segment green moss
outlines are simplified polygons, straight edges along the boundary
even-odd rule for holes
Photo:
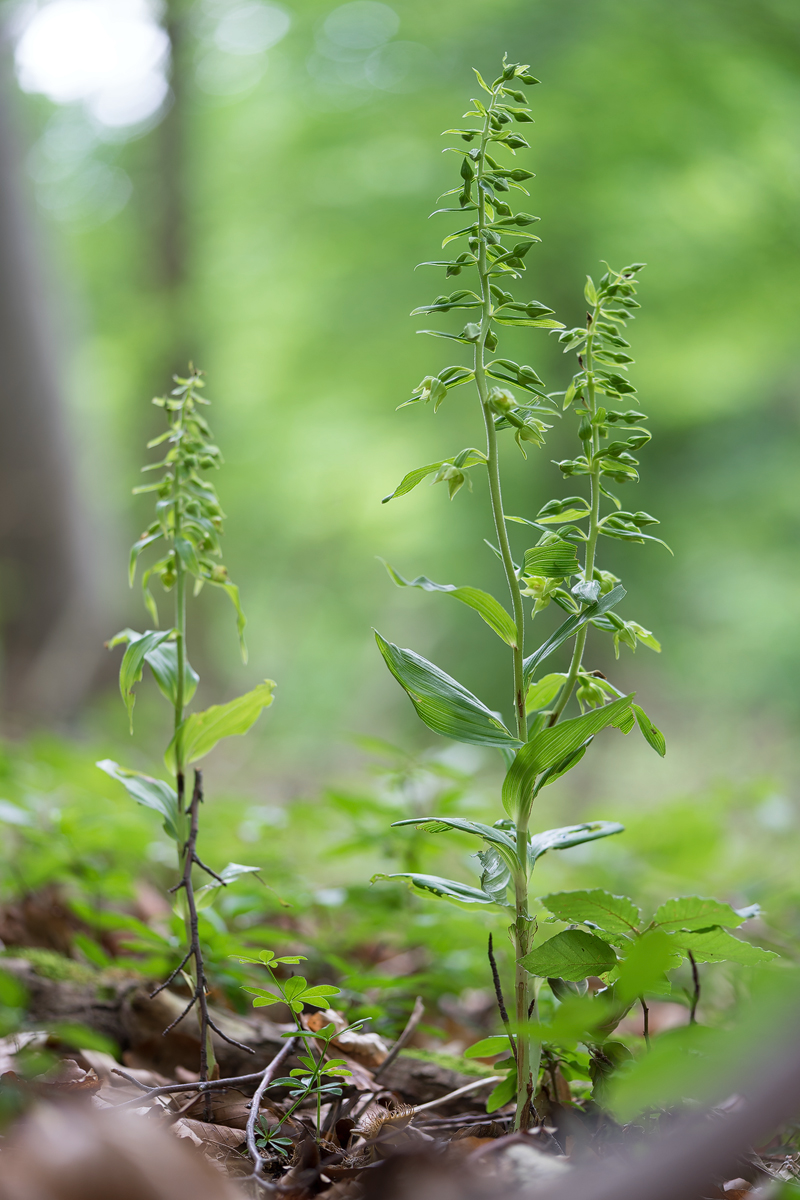
[[[86,984],[94,982],[97,977],[95,970],[85,964],[76,962],[65,957],[54,951],[42,948],[22,947],[8,949],[4,956],[25,959],[31,963],[36,974],[43,978],[59,982],[70,982]]]
[[[416,1049],[400,1050],[400,1056],[434,1063],[444,1068],[452,1070],[462,1074],[476,1076],[486,1076],[494,1074],[493,1069],[486,1064],[473,1060],[468,1060],[462,1057],[435,1051]]]

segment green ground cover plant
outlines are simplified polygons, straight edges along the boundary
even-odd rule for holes
[[[589,628],[610,635],[617,658],[621,647],[661,649],[652,632],[615,611],[627,595],[618,578],[599,564],[602,538],[637,544],[664,543],[648,531],[659,522],[645,511],[628,511],[611,488],[638,482],[638,452],[651,438],[627,373],[633,361],[625,332],[638,307],[636,278],[644,263],[604,272],[597,283],[586,278],[586,325],[566,330],[546,303],[514,295],[537,237],[530,230],[537,217],[511,208],[511,191],[523,192],[532,174],[502,156],[529,147],[514,125],[533,121],[522,86],[536,84],[527,66],[504,62],[501,74],[489,85],[476,73],[482,94],[464,116],[475,123],[445,131],[471,148],[450,147],[460,159],[460,184],[447,194],[459,201],[433,214],[465,214],[469,222],[444,237],[443,248],[465,239],[467,247],[454,258],[423,264],[444,269],[447,280],[466,274],[471,283],[414,310],[413,314],[469,314],[462,331],[423,330],[470,349],[469,364],[447,366],[424,378],[405,404],[431,404],[435,413],[455,389],[472,383],[485,434],[485,449],[472,447],[409,472],[386,501],[405,495],[427,478],[447,484],[450,499],[484,473],[497,544],[489,544],[500,563],[512,611],[493,595],[474,587],[435,583],[424,575],[409,581],[386,564],[395,585],[449,595],[475,610],[507,648],[513,718],[509,724],[439,666],[375,634],[387,667],[407,693],[421,719],[438,734],[474,745],[498,748],[507,768],[502,788],[504,816],[490,825],[444,814],[395,822],[431,833],[455,830],[480,838],[481,887],[411,871],[387,877],[404,877],[416,888],[462,905],[498,906],[509,911],[516,964],[512,1013],[508,1016],[491,948],[490,955],[505,1035],[508,1075],[490,1099],[490,1109],[516,1098],[516,1127],[530,1124],[544,1031],[535,1018],[540,980],[553,976],[556,995],[590,976],[605,978],[618,969],[619,1019],[679,954],[721,952],[732,942],[731,957],[747,953],[710,913],[723,908],[710,900],[703,917],[674,927],[669,944],[659,922],[642,932],[633,902],[606,895],[606,922],[591,919],[590,892],[562,897],[554,914],[579,924],[534,949],[537,927],[529,895],[532,869],[541,855],[622,832],[620,823],[601,821],[531,832],[532,806],[539,793],[578,764],[597,735],[609,727],[627,734],[637,726],[657,755],[665,755],[665,737],[636,701],[586,662]],[[587,482],[588,493],[552,499],[531,517],[509,515],[503,508],[499,438],[509,430],[520,451],[541,447],[553,420],[570,410],[578,419],[579,454],[557,463],[564,477]],[[566,352],[577,352],[578,368],[564,393],[548,391],[534,366],[495,356],[502,332],[507,329],[557,331]],[[554,602],[568,617],[533,650],[526,653],[526,629]],[[543,664],[556,650],[572,643],[567,669],[543,674]],[[516,526],[538,538],[521,553],[513,551],[511,535]],[[623,946],[630,952],[619,967],[617,951]],[[565,718],[571,703],[580,714]],[[747,946],[754,959],[765,954]],[[729,923],[741,921],[728,909]]]

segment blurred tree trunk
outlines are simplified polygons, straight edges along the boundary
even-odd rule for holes
[[[0,642],[2,646],[2,706],[13,720],[62,718],[74,711],[90,686],[101,648],[94,608],[89,537],[80,510],[75,482],[75,457],[67,429],[56,344],[48,313],[49,298],[37,255],[31,211],[22,180],[21,157],[13,122],[14,85],[8,49],[0,47]]]

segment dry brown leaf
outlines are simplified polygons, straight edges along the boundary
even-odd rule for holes
[[[230,1127],[182,1117],[170,1127],[178,1138],[188,1138],[203,1149],[219,1150],[220,1148],[235,1149],[242,1145],[246,1140],[246,1134],[244,1130],[234,1129]]]
[[[373,1070],[382,1063],[388,1054],[388,1049],[380,1036],[374,1033],[361,1033],[353,1031],[334,1037],[330,1044],[344,1055],[362,1066]],[[327,1009],[302,1017],[303,1022],[309,1030],[316,1031],[333,1022],[338,1032],[344,1030],[348,1023],[343,1015],[332,1009]]]

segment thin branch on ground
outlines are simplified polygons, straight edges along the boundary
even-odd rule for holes
[[[293,1050],[298,1039],[291,1038],[261,1074],[261,1079],[252,1100],[246,1127],[247,1147],[254,1166],[253,1177],[263,1188],[274,1192],[273,1184],[263,1178],[264,1161],[257,1147],[255,1130],[262,1098],[276,1073],[277,1069]]]
[[[414,1107],[414,1115],[446,1103],[453,1099],[486,1085],[498,1083],[506,1077],[503,1076],[489,1076],[482,1077],[445,1095],[418,1106]]]
[[[112,1107],[125,1108],[159,1096],[182,1093],[195,1092],[202,1094],[213,1091],[221,1090],[259,1082],[263,1075],[261,1071],[240,1076],[223,1078],[201,1082],[178,1083],[149,1087],[126,1072],[118,1068],[114,1068],[112,1073],[121,1077],[141,1090],[143,1094]]]
[[[191,946],[185,956],[164,982],[162,983],[151,992],[149,998],[154,999],[158,994],[169,986],[183,969],[187,963],[192,954]]]
[[[400,1052],[407,1044],[424,1014],[425,1008],[422,998],[418,996],[415,1001],[411,1014],[404,1029],[392,1047],[387,1056],[379,1065],[372,1074],[376,1080],[391,1064],[397,1057]]]

